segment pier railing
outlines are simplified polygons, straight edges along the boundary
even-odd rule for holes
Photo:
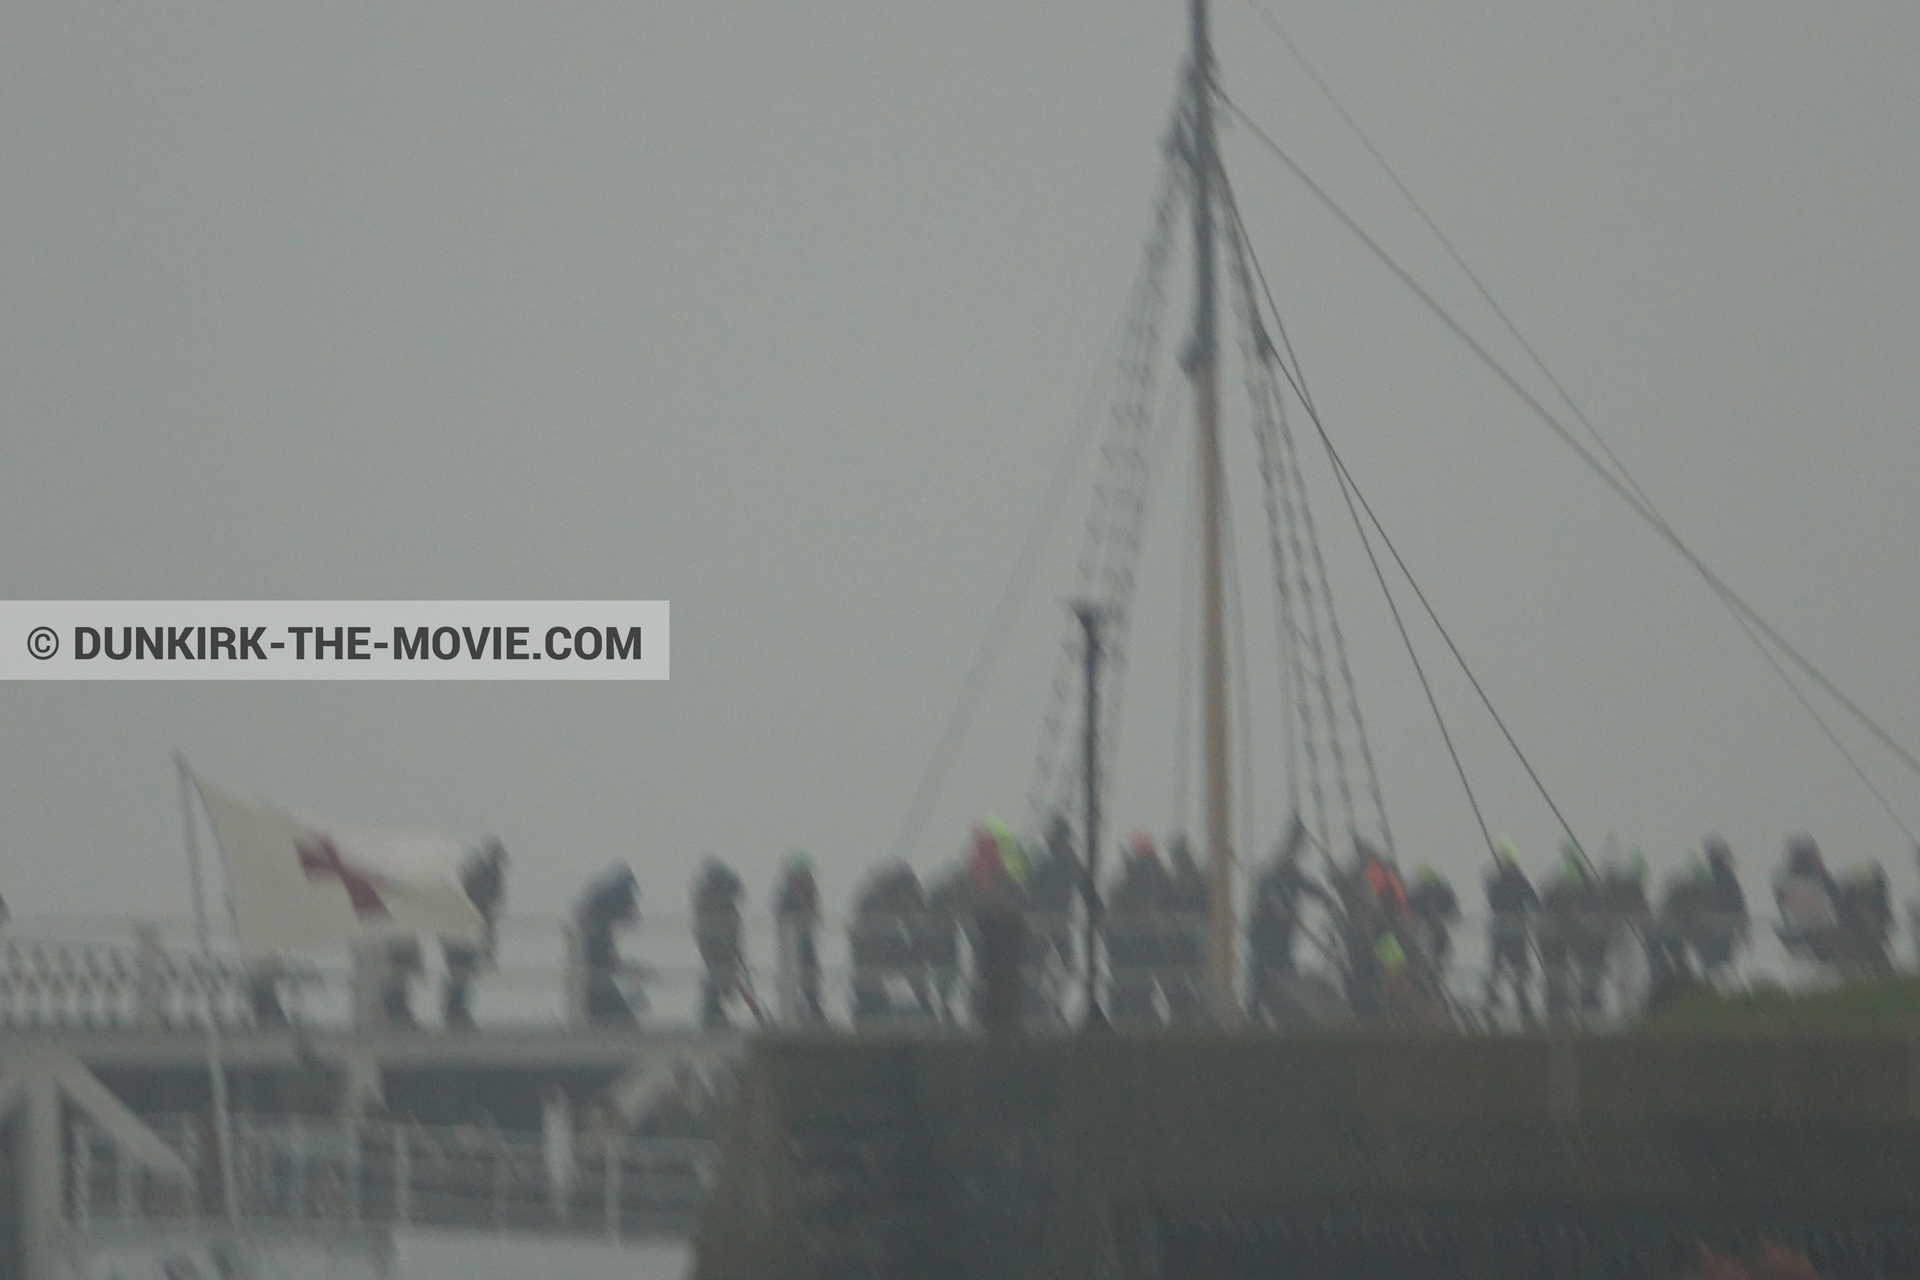
[[[381,952],[288,957],[269,971],[247,965],[224,938],[205,955],[196,947],[190,920],[116,917],[20,918],[0,931],[0,1030],[157,1031],[203,1028],[209,1020],[238,1031],[265,1021],[264,990],[288,1023],[312,1028],[385,1027],[395,1022],[383,991],[396,982]],[[849,921],[828,919],[816,929],[821,1019],[833,1024],[927,1020],[965,1025],[972,963],[967,929],[958,928],[936,960],[858,952],[849,940]],[[477,975],[472,994],[473,1017],[482,1030],[589,1025],[578,937],[564,921],[515,916],[503,922],[496,960]],[[662,915],[621,936],[626,965],[617,976],[638,1024],[687,1027],[699,1021],[704,974],[689,916]],[[745,976],[760,1018],[773,1023],[814,1021],[792,939],[784,948],[772,919],[745,920]],[[1074,1020],[1081,988],[1078,924],[1042,918],[1031,932],[1038,941],[1029,962],[1030,985],[1046,1008],[1029,1010],[1036,1027]],[[1645,921],[1612,927],[1607,946],[1603,1018],[1632,1014],[1649,988],[1658,949],[1676,944],[1674,933]],[[1450,1000],[1469,1020],[1488,1029],[1514,1025],[1510,1010],[1488,1009],[1490,919],[1482,915],[1455,922],[1445,980]],[[1721,975],[1736,983],[1759,977],[1796,986],[1830,972],[1784,945],[1771,923],[1757,919],[1740,936],[1729,936],[1735,960]],[[418,970],[398,978],[409,1013],[404,1025],[442,1030],[440,999],[448,973],[438,947],[427,945]],[[1310,990],[1333,990],[1339,940],[1322,933],[1297,944],[1298,974]],[[1100,968],[1103,993],[1141,976],[1109,955]],[[1539,984],[1541,930],[1527,936],[1532,981]],[[730,1009],[735,1026],[756,1021],[744,1001]],[[1157,987],[1172,988],[1181,980],[1160,975]],[[1167,989],[1156,1008],[1176,1002]]]
[[[244,1222],[300,1227],[425,1227],[575,1233],[619,1239],[685,1233],[697,1213],[713,1173],[716,1144],[704,1139],[507,1131],[477,1126],[437,1128],[406,1124],[236,1116],[232,1143],[238,1216]],[[152,1174],[96,1126],[78,1122],[70,1134],[70,1216],[75,1227],[221,1222],[226,1209],[212,1128],[201,1115],[147,1117],[148,1126],[181,1156],[191,1175],[185,1183]]]

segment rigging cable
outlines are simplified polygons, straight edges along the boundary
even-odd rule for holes
[[[1441,228],[1320,73],[1261,0],[1248,0],[1249,5],[1263,19],[1289,54],[1384,173],[1516,343],[1646,509],[1662,525],[1669,523],[1602,433]],[[1720,597],[1745,634],[1890,819],[1910,842],[1920,843],[1902,818],[1733,602]]]
[[[1490,855],[1497,858],[1497,850],[1480,805],[1469,780],[1428,678],[1411,640],[1401,613],[1355,504],[1355,490],[1350,476],[1341,465],[1336,465],[1336,473],[1343,498],[1396,626],[1435,718],[1445,746],[1459,776],[1467,799]]]
[[[1319,651],[1311,636],[1303,632],[1300,615],[1309,613],[1310,588],[1300,567],[1304,563],[1293,506],[1295,490],[1287,475],[1289,460],[1281,451],[1277,433],[1258,434],[1271,552],[1275,564],[1276,594],[1284,601],[1288,616],[1287,631],[1292,640],[1292,669],[1300,742],[1307,775],[1307,786],[1315,823],[1313,830],[1322,852],[1331,859],[1331,841],[1315,723],[1316,712],[1310,690],[1308,658],[1318,663]],[[1297,576],[1300,599],[1297,605],[1288,580]],[[1278,412],[1278,406],[1262,405],[1262,413]],[[1290,576],[1289,563],[1297,567]],[[1335,731],[1329,722],[1328,735]]]
[[[1304,474],[1295,459],[1288,468],[1298,492],[1298,509],[1305,528],[1346,697],[1347,709],[1363,764],[1383,846],[1390,855],[1395,847],[1378,772],[1366,731],[1355,680],[1332,594],[1331,584],[1307,496]],[[1314,630],[1311,640],[1328,717],[1330,753],[1336,768],[1351,835],[1357,837],[1358,831],[1331,694],[1319,648],[1318,623],[1313,621]],[[1294,442],[1281,402],[1275,398],[1270,422],[1276,425],[1285,456],[1294,459]],[[1259,349],[1272,349],[1256,309],[1245,312],[1249,340]],[[1223,167],[1216,167],[1215,179],[1223,201],[1237,224],[1239,220],[1234,192]],[[1248,363],[1249,377],[1256,366],[1257,361]],[[1297,565],[1304,582],[1305,564]]]
[[[1238,238],[1245,247],[1249,262],[1294,366],[1275,360],[1304,407],[1346,493],[1348,486],[1398,567],[1449,650],[1557,822],[1592,870],[1584,847],[1451,636],[1333,444],[1305,386],[1305,382],[1266,277],[1249,240],[1236,203],[1230,200],[1228,206]],[[1486,834],[1485,822],[1481,819],[1482,832]],[[1473,806],[1479,819],[1478,802]]]
[[[1309,175],[1231,98],[1221,93],[1221,101],[1252,135],[1449,330],[1609,487],[1653,528],[1702,578],[1723,601],[1754,626],[1787,657],[1915,773],[1920,775],[1920,760],[1889,733],[1703,561],[1670,524],[1596,457],[1535,395],[1521,383]]]
[[[1138,447],[1140,483],[1131,530],[1120,544],[1132,554],[1108,569],[1109,578],[1125,589],[1118,601],[1103,597],[1108,625],[1102,632],[1101,647],[1105,660],[1102,670],[1104,694],[1101,704],[1100,746],[1101,760],[1109,762],[1099,777],[1103,808],[1109,800],[1123,709],[1128,651],[1126,646],[1138,554],[1152,504],[1154,482],[1168,443],[1177,433],[1172,426],[1181,391],[1179,382],[1166,386],[1158,413],[1143,418],[1149,425],[1145,444]],[[1072,788],[1079,778],[1063,772],[1055,789],[1052,811],[1064,815],[1072,811]],[[1037,818],[1045,815],[1042,800],[1051,761],[1043,756],[1037,763],[1038,774],[1028,804]],[[1079,652],[1070,639],[1062,650],[1066,656]]]
[[[1242,583],[1230,509],[1230,499],[1223,486],[1221,520],[1223,540],[1224,573],[1229,617],[1229,632],[1233,645],[1228,666],[1238,705],[1237,724],[1240,773],[1239,788],[1241,830],[1245,839],[1256,839],[1254,792],[1251,702]],[[1227,848],[1237,873],[1242,860],[1230,835]]]
[[[1427,700],[1474,817],[1491,856],[1495,855],[1495,845],[1479,802],[1423,666],[1350,492],[1351,479],[1336,465],[1335,472],[1345,502],[1368,559]],[[1252,276],[1246,264],[1252,253],[1237,208],[1229,199],[1232,235],[1230,241],[1235,258],[1236,278],[1246,300],[1249,313],[1257,315]],[[1279,355],[1262,330],[1262,339],[1257,348],[1261,356],[1260,367],[1269,381],[1273,378],[1273,367],[1279,363]],[[1318,425],[1317,415],[1303,395],[1302,401]]]
[[[1298,732],[1309,775],[1309,791],[1316,819],[1317,846],[1331,866],[1333,859],[1325,819],[1325,804],[1320,781],[1312,702],[1307,690],[1306,658],[1310,655],[1303,643],[1287,572],[1282,527],[1286,532],[1286,545],[1297,547],[1297,524],[1293,510],[1295,488],[1286,471],[1298,462],[1281,449],[1282,433],[1265,429],[1269,422],[1285,422],[1285,406],[1272,379],[1255,376],[1273,354],[1271,339],[1252,302],[1251,290],[1242,289],[1239,295],[1242,314],[1244,357],[1249,398],[1254,410],[1269,529],[1270,548],[1276,575],[1275,611],[1283,646],[1281,657],[1283,669],[1293,673],[1295,711],[1299,719]],[[1223,202],[1234,223],[1234,236],[1246,241],[1231,187],[1222,171]],[[1289,798],[1293,814],[1304,815],[1294,778],[1289,772]],[[1290,341],[1282,325],[1280,335],[1291,351]],[[1290,770],[1294,737],[1288,736]],[[1302,590],[1310,600],[1302,573]],[[1329,735],[1338,729],[1330,723]]]
[[[1280,704],[1288,808],[1291,815],[1301,815],[1294,708],[1289,696],[1295,694],[1302,680],[1300,647],[1277,526],[1274,486],[1271,477],[1272,456],[1262,431],[1275,409],[1278,388],[1270,376],[1263,378],[1256,376],[1272,348],[1249,289],[1243,286],[1235,296],[1240,322],[1242,355],[1256,442],[1260,448],[1264,498],[1269,525],[1270,552],[1275,562],[1274,614],[1282,684]],[[1238,268],[1240,249],[1230,241]],[[1231,192],[1227,190],[1223,204],[1231,205]],[[1287,687],[1291,675],[1294,687]]]
[[[1127,580],[1130,590],[1146,523],[1150,519],[1155,486],[1168,448],[1179,435],[1176,412],[1184,387],[1176,381],[1168,384],[1163,394],[1161,407],[1154,419],[1141,498],[1140,529],[1134,540],[1135,560],[1127,565]],[[1109,692],[1102,705],[1102,759],[1116,761],[1124,701],[1127,652],[1123,645],[1117,654],[1110,653],[1107,669],[1110,681]],[[1131,598],[1129,594],[1122,627],[1130,624]]]
[[[1429,230],[1543,376],[1584,427],[1611,464],[1651,510],[1652,504],[1621,460],[1477,275],[1367,134],[1261,0],[1247,0],[1251,7],[1269,26],[1286,49]]]
[[[1141,436],[1152,429],[1149,403],[1167,295],[1164,277],[1170,255],[1178,189],[1173,164],[1162,163],[1148,244],[1134,289],[1131,308],[1117,364],[1121,382],[1108,406],[1110,439],[1103,447],[1102,469],[1096,481],[1094,507],[1087,520],[1075,582],[1077,595],[1087,599],[1099,583],[1109,592],[1101,602],[1115,609],[1114,625],[1102,638],[1110,675],[1124,669],[1126,605],[1131,593],[1131,574],[1126,568],[1137,556],[1146,462]],[[1061,764],[1061,739],[1078,664],[1076,640],[1069,634],[1057,658],[1028,792],[1028,805],[1034,822],[1045,823],[1053,811],[1073,809],[1058,799],[1072,780],[1054,777]],[[1115,587],[1125,588],[1117,599]]]
[[[1331,580],[1310,504],[1306,479],[1282,401],[1276,396],[1260,398],[1270,411],[1262,424],[1277,444],[1276,456],[1282,459],[1281,475],[1294,491],[1292,507],[1305,534],[1305,557],[1295,543],[1296,568],[1308,603],[1309,649],[1316,664],[1316,676],[1328,727],[1328,749],[1334,768],[1351,840],[1359,839],[1360,827],[1347,768],[1345,751],[1326,658],[1319,639],[1320,622],[1305,580],[1310,560],[1345,696],[1346,711],[1362,761],[1383,847],[1391,855],[1394,845],[1383,794],[1359,702],[1357,688],[1331,586]],[[1224,193],[1230,206],[1233,198],[1230,188]]]
[[[961,689],[891,847],[893,859],[906,860],[921,833],[986,688],[987,681],[1019,611],[1040,558],[1051,537],[1065,489],[1083,459],[1098,415],[1084,412],[1048,484],[1032,525],[963,682]]]
[[[1051,536],[1069,483],[1078,471],[1100,416],[1099,407],[1106,400],[1111,373],[1139,323],[1139,312],[1152,306],[1159,291],[1156,256],[1150,243],[1128,316],[1108,342],[1108,354],[1082,405],[1067,447],[1050,478],[1011,575],[1007,581],[907,811],[891,845],[892,858],[906,860],[919,839],[984,693],[990,676]],[[1171,174],[1163,174],[1161,185],[1171,191]],[[1163,220],[1155,223],[1155,232],[1165,239]]]
[[[1799,702],[1892,822],[1916,849],[1920,851],[1920,839],[1901,817],[1828,723],[1820,714],[1790,675],[1742,617],[1735,613],[1735,620]]]
[[[1181,601],[1177,660],[1176,664],[1173,796],[1173,820],[1175,829],[1184,830],[1187,825],[1190,775],[1194,751],[1193,734],[1194,633],[1197,628],[1197,575],[1192,571],[1198,559],[1199,524],[1197,467],[1190,465],[1187,471],[1186,496],[1180,567]]]
[[[1345,666],[1344,642],[1339,629],[1330,592],[1330,580],[1320,548],[1316,525],[1310,511],[1304,473],[1284,416],[1279,414],[1281,450],[1287,462],[1283,472],[1294,488],[1294,513],[1304,534],[1304,547],[1308,555],[1301,555],[1302,539],[1295,538],[1295,570],[1305,588],[1310,556],[1317,580],[1319,608],[1315,607],[1313,594],[1308,594],[1309,648],[1315,662],[1315,677],[1328,729],[1327,749],[1347,826],[1349,846],[1359,834],[1359,824],[1344,752],[1324,646],[1321,639],[1320,608],[1325,610],[1328,634],[1333,641],[1337,659]]]

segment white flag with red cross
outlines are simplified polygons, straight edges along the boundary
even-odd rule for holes
[[[486,924],[461,885],[462,850],[454,838],[432,833],[357,830],[310,824],[278,809],[238,797],[195,776],[194,781],[205,804],[224,863],[242,953],[260,955],[429,934],[452,941],[483,946]]]

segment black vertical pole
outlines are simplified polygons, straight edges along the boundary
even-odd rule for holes
[[[1216,139],[1212,113],[1212,57],[1206,0],[1190,0],[1190,26],[1192,46],[1189,67],[1190,119],[1189,156],[1193,176],[1192,205],[1195,264],[1195,293],[1189,362],[1211,368],[1215,364],[1217,341],[1217,311],[1212,197],[1218,163]]]
[[[1085,992],[1084,1026],[1104,1026],[1107,1020],[1099,1004],[1097,949],[1101,911],[1097,874],[1100,844],[1100,798],[1098,744],[1100,629],[1103,612],[1099,605],[1083,601],[1072,606],[1084,630],[1085,709],[1083,751],[1083,779],[1085,790],[1083,897],[1086,914],[1083,953]]]

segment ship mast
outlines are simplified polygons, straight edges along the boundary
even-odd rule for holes
[[[1207,0],[1190,0],[1191,50],[1185,154],[1190,164],[1195,271],[1194,314],[1184,365],[1193,390],[1202,523],[1202,763],[1205,803],[1204,833],[1209,897],[1208,997],[1215,1019],[1224,1023],[1236,1020],[1232,830],[1230,824],[1225,613],[1223,566],[1224,478],[1220,442],[1216,280],[1213,209],[1217,170],[1217,148],[1212,109],[1213,54],[1209,36]]]

